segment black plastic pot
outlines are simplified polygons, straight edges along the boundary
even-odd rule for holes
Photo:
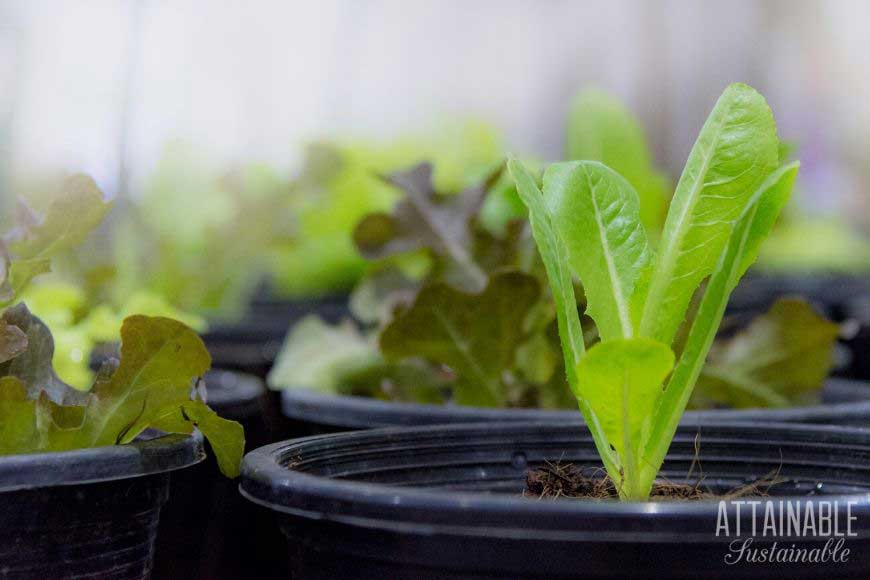
[[[249,312],[240,323],[227,325],[213,324],[203,338],[212,356],[214,366],[243,372],[264,378],[270,369],[288,331],[297,321],[310,314],[316,314],[328,322],[335,323],[350,316],[347,295],[326,296],[294,300],[282,300],[262,295],[252,301]]]
[[[730,297],[728,307],[729,313],[756,312],[767,310],[779,297],[789,295],[802,297],[816,306],[819,311],[835,320],[842,321],[845,317],[845,309],[847,304],[858,297],[870,295],[870,276],[826,274],[756,274],[749,275],[742,280]]]
[[[211,452],[207,460],[193,468],[177,474],[161,522],[156,551],[157,555],[153,576],[155,580],[183,578],[188,580],[203,579],[233,579],[249,577],[264,579],[286,577],[286,559],[282,555],[280,538],[275,536],[273,517],[268,512],[255,508],[238,496],[238,480],[230,480],[221,475]],[[246,451],[279,440],[263,412],[265,389],[261,380],[253,376],[227,371],[211,371],[206,378],[209,406],[222,417],[240,422],[245,427]]]
[[[293,423],[291,431],[295,436],[392,426],[406,426],[493,421],[517,421],[528,420],[581,422],[579,411],[570,410],[500,409],[443,405],[398,403],[360,397],[326,395],[303,389],[283,390],[282,399],[283,412]],[[814,406],[770,409],[690,411],[686,417],[707,420],[727,421],[792,422],[863,426],[870,427],[870,383],[840,379],[829,379],[822,393],[822,403]]]
[[[724,564],[732,541],[742,542],[751,529],[750,510],[741,510],[742,537],[716,536],[719,501],[621,503],[612,501],[550,500],[522,497],[525,470],[548,460],[600,465],[587,431],[575,423],[524,422],[437,426],[378,430],[315,437],[271,445],[246,455],[241,491],[248,499],[274,510],[282,520],[294,580],[336,579],[379,580],[630,578],[734,579],[745,578],[870,578],[870,431],[789,424],[727,424],[680,427],[661,475],[672,481],[682,481],[692,465],[703,470],[703,484],[721,492],[777,472],[785,480],[770,489],[772,503],[787,501],[802,513],[822,500],[836,513],[842,530],[850,516],[853,536],[843,539],[850,552],[847,563],[803,564]],[[761,537],[753,537],[753,548],[769,547],[773,541],[806,549],[820,548],[828,537],[812,535],[797,538]],[[735,504],[725,503],[731,531],[736,532]],[[695,441],[700,433],[700,463],[696,464]]]
[[[254,296],[250,305],[250,311],[253,316],[265,320],[273,320],[277,324],[282,324],[286,332],[286,326],[313,312],[330,323],[335,323],[346,317],[350,316],[347,294],[333,294],[304,298],[288,299],[279,297],[267,290]]]
[[[5,456],[0,458],[0,579],[141,579],[148,578],[152,568],[159,515],[170,489],[170,473],[196,464],[204,458],[201,437],[170,435],[125,445],[55,453]]]
[[[853,378],[865,380],[870,380],[870,293],[856,298],[849,303],[847,313],[848,318],[853,326],[851,336],[845,341],[850,353],[850,359],[845,374]]]

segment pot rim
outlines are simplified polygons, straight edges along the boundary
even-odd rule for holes
[[[197,429],[191,435],[171,434],[155,434],[144,436],[129,444],[98,447],[59,452],[34,453],[0,456],[0,493],[15,491],[113,481],[175,471],[197,464],[205,459],[202,436]]]
[[[582,422],[579,412],[572,410],[510,409],[386,401],[360,396],[326,394],[305,388],[281,390],[281,403],[283,415],[291,419],[338,427],[363,428],[470,422],[490,420],[569,421]],[[843,378],[828,378],[824,388],[853,398],[846,402],[774,409],[731,409],[700,411],[686,411],[684,421],[700,420],[735,421],[759,420],[779,422],[820,422],[833,418],[870,417],[870,382]],[[812,414],[813,421],[806,418]]]
[[[265,392],[265,386],[262,380],[252,374],[224,368],[213,368],[206,374],[205,379],[207,391],[207,402],[211,407],[221,409],[233,406],[254,405]],[[229,384],[224,383],[225,379]]]
[[[621,519],[650,518],[658,514],[679,517],[716,517],[720,498],[688,502],[636,502],[559,500],[553,501],[534,501],[520,496],[464,491],[435,491],[419,488],[336,479],[287,469],[281,461],[324,442],[333,442],[347,454],[350,446],[417,435],[421,437],[436,433],[452,433],[466,441],[481,433],[499,432],[506,438],[536,431],[543,433],[578,428],[577,422],[516,421],[422,426],[411,428],[388,428],[314,436],[271,444],[248,453],[243,460],[240,491],[248,500],[276,511],[312,519],[320,519],[376,527],[389,523],[413,526],[444,526],[427,520],[403,517],[402,514],[452,514],[455,526],[510,529],[529,528],[510,523],[515,516],[542,522],[545,529],[555,521],[547,518],[557,516],[576,522],[591,516],[607,516]],[[756,432],[765,436],[773,445],[776,440],[786,443],[788,432],[800,432],[816,445],[859,448],[870,455],[870,429],[779,423],[754,424],[750,423],[704,421],[702,426],[683,425],[677,435],[693,439],[697,429],[717,428],[724,433]],[[851,502],[865,513],[870,512],[870,492],[850,494],[834,494],[823,497]],[[776,496],[775,500],[807,500],[823,496]],[[570,528],[552,528],[555,534],[571,532]],[[326,506],[327,510],[312,509],[314,504]],[[589,436],[583,426],[578,438]]]

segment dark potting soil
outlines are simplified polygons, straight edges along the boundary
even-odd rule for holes
[[[601,467],[578,467],[577,464],[546,461],[544,465],[527,471],[523,496],[541,499],[555,499],[562,498],[592,500],[615,500],[619,499],[617,486]],[[667,481],[656,481],[650,495],[650,501],[687,501],[721,499],[735,499],[739,497],[766,497],[768,489],[779,482],[777,475],[773,474],[755,482],[740,486],[725,493],[716,493],[704,485],[703,477],[691,483],[678,483]]]

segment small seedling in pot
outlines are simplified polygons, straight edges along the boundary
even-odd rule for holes
[[[67,182],[63,194],[41,217],[22,204],[15,226],[0,236],[0,456],[75,450],[131,443],[149,428],[171,433],[190,434],[197,427],[209,441],[222,472],[231,477],[237,477],[244,447],[244,434],[241,424],[220,418],[206,403],[200,379],[208,370],[212,360],[200,337],[185,324],[166,317],[128,316],[122,324],[120,359],[106,362],[89,389],[84,384],[74,388],[59,378],[53,365],[54,339],[48,327],[19,300],[33,278],[50,271],[53,257],[80,244],[110,209],[91,178],[76,175]]]
[[[736,83],[725,90],[704,125],[691,152],[671,202],[661,237],[654,248],[641,221],[638,194],[625,178],[599,162],[581,161],[552,164],[544,173],[542,190],[522,164],[512,158],[508,167],[528,210],[535,241],[545,264],[558,315],[558,324],[568,380],[610,478],[615,482],[621,500],[647,499],[721,322],[730,293],[755,258],[789,196],[798,170],[798,163],[780,165],[779,144],[774,119],[765,99],[751,87]],[[573,276],[580,278],[586,293],[587,312],[597,325],[601,342],[586,350],[574,295]]]

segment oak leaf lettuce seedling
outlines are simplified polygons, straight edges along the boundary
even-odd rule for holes
[[[556,163],[545,170],[542,191],[520,162],[510,159],[508,166],[529,213],[533,234],[545,265],[556,306],[568,380],[606,469],[624,500],[646,500],[721,322],[730,293],[753,261],[791,192],[799,164],[779,165],[779,143],[773,116],[764,98],[751,87],[737,83],[726,88],[701,130],[674,193],[657,248],[652,248],[641,220],[639,197],[633,185],[607,166],[591,161]],[[572,283],[576,274],[585,288],[589,314],[599,329],[602,341],[586,351]],[[697,310],[690,316],[689,305],[696,293],[701,293]],[[684,339],[674,340],[683,324],[689,327]]]
[[[50,331],[20,303],[3,313],[4,326],[19,328],[26,335],[26,346],[15,355],[7,350],[2,356],[8,359],[0,365],[0,455],[69,450],[130,443],[148,427],[174,433],[190,434],[196,426],[209,441],[222,472],[229,477],[237,477],[244,446],[244,434],[241,424],[218,417],[200,396],[200,389],[193,387],[210,366],[210,357],[201,339],[182,323],[166,318],[137,315],[128,317],[121,326],[121,359],[104,364],[90,390],[86,392],[74,389],[60,380],[51,366],[53,346]]]
[[[223,474],[237,477],[244,446],[244,433],[240,424],[220,418],[206,405],[198,382],[211,365],[210,356],[198,334],[182,323],[168,318],[136,315],[125,318],[121,330],[121,358],[104,364],[89,392],[76,390],[59,378],[53,366],[54,340],[47,326],[31,314],[23,302],[12,306],[35,276],[50,271],[52,258],[78,245],[104,217],[110,207],[91,178],[79,174],[66,181],[65,192],[40,217],[21,204],[15,226],[0,238],[0,415],[0,455],[70,450],[129,443],[149,428],[188,435],[197,427],[209,441]]]

